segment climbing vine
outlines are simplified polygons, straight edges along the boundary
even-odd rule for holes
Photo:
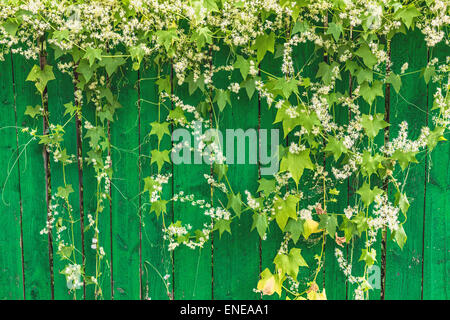
[[[190,1],[138,0],[3,0],[0,5],[0,59],[6,59],[9,54],[20,55],[36,62],[25,79],[34,83],[42,104],[27,107],[25,114],[36,121],[36,126],[21,129],[43,145],[51,160],[62,165],[63,184],[51,190],[48,203],[48,221],[41,233],[52,234],[58,256],[67,266],[60,272],[66,277],[68,289],[75,295],[85,284],[94,286],[97,299],[102,297],[102,278],[110,264],[99,235],[99,222],[110,198],[111,182],[113,175],[109,126],[118,119],[120,81],[126,68],[138,71],[152,69],[157,73],[158,101],[154,105],[158,118],[148,129],[148,136],[155,136],[157,143],[149,154],[152,164],[156,164],[157,172],[144,178],[145,205],[150,207],[149,214],[157,215],[169,251],[183,245],[193,249],[202,248],[216,231],[220,237],[243,215],[251,215],[253,222],[250,232],[257,232],[263,242],[271,238],[268,230],[278,229],[285,235],[272,264],[264,266],[255,290],[265,295],[277,294],[290,299],[326,299],[326,294],[317,278],[322,267],[325,242],[334,243],[337,262],[350,283],[354,284],[355,299],[364,299],[372,288],[368,281],[368,270],[377,260],[377,239],[392,239],[401,249],[408,238],[404,229],[410,200],[404,187],[410,165],[426,160],[425,155],[443,141],[450,127],[449,65],[450,57],[438,58],[434,49],[439,45],[448,46],[449,5],[447,1],[347,0],[194,0]],[[271,176],[260,177],[258,189],[235,194],[227,177],[228,165],[219,139],[199,133],[208,129],[219,130],[219,120],[225,109],[238,107],[231,100],[243,90],[251,98],[255,95],[277,114],[272,122],[281,126],[284,140],[278,147],[279,170]],[[433,88],[429,127],[423,127],[417,137],[409,135],[407,121],[401,122],[397,136],[390,134],[390,118],[376,106],[390,88],[401,93],[402,77],[414,75]],[[212,169],[203,182],[211,188],[212,200],[181,191],[169,197],[163,192],[173,178],[167,169],[171,164],[171,155],[183,147],[209,157]],[[71,197],[74,181],[66,181],[65,168],[76,165],[93,167],[97,179],[95,212],[86,212],[87,221],[75,216]],[[409,70],[407,58],[399,66],[391,61],[390,44],[394,36],[415,31],[421,33],[429,53],[429,63],[422,70]],[[51,123],[48,109],[47,84],[55,79],[55,68],[72,77],[75,97],[64,105],[66,111],[62,123]],[[173,221],[167,216],[168,204],[182,201],[198,208],[198,214],[207,216],[210,221],[197,230],[182,221]],[[65,146],[65,127],[75,121],[89,149],[77,154],[69,154]],[[81,225],[96,256],[93,274],[85,271],[84,250],[76,247],[74,230],[77,223]],[[361,274],[355,274],[341,247],[361,237],[364,245],[356,257],[366,265]],[[344,208],[336,205],[340,187],[350,180],[360,182],[350,206]],[[176,128],[186,128],[193,131],[197,146],[164,143]],[[314,238],[321,251],[312,265],[303,258],[301,249],[296,246],[300,238],[307,240]],[[190,95],[201,96],[199,103],[190,106],[173,88],[186,86]],[[294,61],[293,53],[307,46],[313,48],[302,66]],[[314,276],[301,287],[298,277],[300,268],[312,268]],[[48,65],[46,58],[49,51],[54,55],[54,65]],[[95,111],[95,121],[87,121],[87,110]],[[39,132],[37,119],[45,121],[44,132]],[[337,113],[349,115],[344,122]],[[317,71],[311,72],[311,65],[318,65]],[[352,86],[343,88],[348,78]]]

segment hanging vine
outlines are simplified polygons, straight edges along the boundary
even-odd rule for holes
[[[157,165],[158,173],[145,177],[143,206],[150,205],[150,213],[159,217],[169,251],[183,245],[193,249],[202,248],[214,232],[231,232],[231,225],[243,215],[251,215],[253,220],[252,232],[257,231],[263,241],[268,241],[268,228],[279,228],[285,235],[272,265],[264,266],[255,290],[265,295],[285,293],[289,299],[325,299],[325,291],[316,280],[322,267],[325,241],[334,242],[336,259],[349,282],[355,284],[354,298],[364,299],[371,288],[368,279],[368,268],[376,262],[377,250],[374,244],[383,231],[402,248],[407,238],[403,226],[407,220],[409,200],[404,187],[410,165],[425,160],[425,150],[432,151],[450,130],[449,57],[438,59],[433,48],[441,44],[448,46],[449,5],[447,1],[345,0],[267,0],[197,0],[193,1],[135,0],[56,0],[3,0],[0,5],[0,60],[12,53],[36,61],[26,80],[34,82],[42,104],[27,107],[25,114],[37,121],[43,118],[48,127],[42,134],[32,127],[22,129],[45,147],[52,160],[62,165],[63,185],[53,188],[49,203],[48,223],[41,233],[52,234],[59,258],[67,263],[62,272],[74,297],[83,284],[94,285],[97,299],[102,297],[101,278],[109,266],[108,257],[99,238],[99,222],[110,197],[111,181],[113,177],[109,123],[117,120],[116,110],[122,107],[118,101],[121,70],[130,66],[136,71],[145,68],[157,69],[158,103],[154,106],[159,118],[151,124],[150,136],[156,136],[158,144],[150,153],[151,163]],[[244,89],[250,99],[256,94],[271,108],[277,108],[274,122],[281,125],[284,137],[289,136],[289,145],[278,147],[279,169],[273,176],[258,179],[259,188],[242,194],[233,192],[227,174],[226,158],[219,140],[198,133],[210,129],[219,130],[219,117],[228,108],[237,108],[230,99]],[[429,127],[423,127],[416,138],[409,137],[407,121],[401,122],[397,137],[382,136],[390,125],[388,118],[376,108],[377,100],[385,96],[383,88],[388,86],[401,93],[403,76],[414,74],[434,89]],[[171,154],[186,146],[176,144],[171,148],[161,142],[171,137],[171,129],[186,128],[193,131],[197,144],[186,148],[210,157],[214,170],[204,178],[213,190],[213,201],[182,192],[165,199],[163,191],[174,177],[163,169],[171,164]],[[84,221],[74,216],[71,198],[75,181],[66,181],[65,169],[78,163],[81,169],[85,164],[94,168],[97,180],[95,212],[88,212],[83,227],[96,257],[93,274],[85,271],[84,250],[75,246],[74,225]],[[407,60],[401,65],[392,64],[389,45],[396,34],[411,32],[418,29],[430,51],[429,63],[422,70],[409,70]],[[55,79],[54,67],[71,76],[75,88],[73,101],[66,101],[63,123],[50,123],[45,87]],[[211,220],[200,229],[192,230],[190,225],[166,218],[168,203],[187,202]],[[64,144],[66,125],[75,119],[89,149],[74,155],[68,154]],[[357,237],[362,237],[364,245],[358,257],[365,265],[363,274],[354,274],[340,247]],[[335,204],[339,186],[351,178],[361,183],[350,206],[339,209]],[[308,44],[315,48],[307,63],[319,65],[317,73],[311,75],[293,61],[294,49]],[[314,237],[321,251],[313,265],[308,265],[297,245],[300,238]],[[190,94],[201,94],[201,102],[191,106],[174,93],[177,86],[188,86]],[[280,59],[280,76],[273,75],[261,64],[270,54],[270,59]],[[298,280],[299,268],[315,268],[314,277],[302,288]],[[213,63],[213,56],[221,52],[230,52],[222,64]],[[53,66],[41,58],[51,49],[56,59]],[[340,85],[350,74],[352,87],[350,93]],[[173,77],[160,72],[165,65],[173,65]],[[338,111],[352,116],[344,124],[336,116]],[[95,110],[95,122],[87,121],[86,110]],[[169,115],[165,118],[161,116],[162,107]]]

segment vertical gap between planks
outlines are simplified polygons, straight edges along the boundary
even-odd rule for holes
[[[18,186],[19,196],[20,216],[19,220],[20,230],[20,243],[21,255],[22,277],[22,281],[23,299],[26,300],[25,285],[25,268],[24,264],[23,231],[23,214],[22,195],[20,175],[20,156],[19,149],[18,128],[17,123],[18,119],[17,117],[16,94],[16,90],[14,72],[14,67],[13,56],[11,52],[10,55],[12,79],[13,98],[15,121],[16,143],[17,166],[18,174]]]
[[[113,215],[112,206],[112,188],[109,188],[109,205],[110,213],[109,211],[110,227],[110,233],[109,237],[110,243],[110,268],[111,272],[110,273],[111,295],[111,300],[114,300],[115,287],[114,286],[113,265],[113,224],[112,213]],[[111,129],[110,120],[107,121],[107,127],[108,143],[111,147]],[[108,155],[111,162],[111,166],[112,168],[112,163],[111,148],[108,148]]]
[[[349,176],[347,179],[347,207],[350,206],[350,201],[351,183],[351,179]],[[351,73],[349,69],[349,98],[352,99],[353,95],[352,96],[353,90],[353,79]],[[348,300],[349,288],[349,283],[347,279],[346,278],[345,285],[345,300]],[[350,107],[349,106],[348,113],[348,121],[349,125],[352,119],[352,112]],[[348,262],[349,260],[349,243],[346,243],[346,258]],[[352,27],[350,30],[350,39],[352,39]]]
[[[109,220],[110,231],[109,229],[110,252],[110,272],[111,300],[114,300],[115,287],[114,286],[113,263],[113,221],[112,217],[113,213],[112,207],[112,189],[110,186],[109,191]],[[108,143],[110,147],[108,149],[108,156],[111,162],[111,169],[112,167],[112,163],[113,161],[111,153],[111,124],[109,119],[107,122],[107,131]],[[110,86],[110,84],[109,80],[111,80],[107,72],[106,74],[107,84],[108,82]]]
[[[211,300],[214,300],[214,236],[212,231],[210,235],[211,243]],[[211,88],[209,92],[210,94],[210,98],[211,108],[209,112],[209,119],[211,129],[213,127],[212,122],[213,103],[212,96],[212,90]],[[209,53],[210,65],[209,63],[210,72],[211,78],[213,74],[213,65],[212,48],[212,44],[209,49]],[[210,189],[210,202],[212,208],[213,206],[213,188],[211,184]],[[213,176],[213,165],[211,160],[210,163],[210,175]],[[211,223],[213,223],[213,219],[211,217]]]
[[[426,228],[425,230],[426,216],[426,202],[427,204],[426,197],[427,193],[428,173],[428,145],[425,148],[425,169],[424,177],[425,181],[424,182],[424,195],[423,200],[424,204],[423,211],[423,221],[422,244],[422,250],[421,273],[422,275],[421,280],[421,300],[423,300],[424,271],[425,249],[425,236]],[[429,122],[429,83],[427,83],[426,90],[426,125],[428,128]],[[427,52],[427,65],[430,60],[430,50],[428,47]]]
[[[381,286],[380,299],[383,300],[385,299],[386,275],[386,265],[387,243],[387,230],[384,226],[382,233],[381,248]],[[384,121],[390,124],[390,83],[387,82],[385,85],[385,112]],[[391,43],[389,39],[387,41],[387,52],[388,58],[385,72],[387,78],[390,73]],[[384,145],[386,145],[389,141],[390,130],[389,126],[384,128]],[[387,177],[383,183],[383,190],[388,194],[388,179]]]
[[[51,180],[50,167],[49,154],[45,145],[44,144],[42,153],[43,155],[45,175],[46,197],[47,218],[48,228],[49,228],[48,235],[48,246],[50,281],[51,299],[54,300],[54,281],[53,258],[53,250],[52,229],[49,223],[50,219],[51,186]],[[42,103],[44,112],[43,119],[43,135],[49,134],[48,109],[47,86],[44,89],[42,96],[43,96]],[[46,64],[46,54],[44,46],[45,42],[45,39],[41,39],[39,42],[40,51],[39,49],[39,59],[40,69],[43,70]]]
[[[175,250],[173,250],[171,254],[172,266],[172,279],[173,286],[172,284],[171,300],[175,300]],[[171,110],[175,109],[174,108],[173,98],[174,90],[173,71],[174,73],[173,66],[173,61],[171,61],[170,70],[170,79],[171,101]],[[171,182],[171,194],[173,200],[174,192],[174,165],[175,164],[171,163],[171,173],[172,177]],[[172,224],[174,221],[174,201],[171,201],[171,210],[172,218],[171,216]],[[171,136],[174,130],[173,123],[171,123]],[[171,138],[171,151],[173,148],[173,142]]]
[[[78,110],[75,115],[76,131],[77,155],[78,172],[79,192],[79,204],[80,218],[81,240],[82,266],[82,269],[85,270],[86,263],[85,256],[85,250],[84,243],[85,245],[84,230],[84,218],[83,179],[83,169],[82,146],[82,134],[81,111],[79,115]],[[74,94],[77,89],[78,77],[78,73],[74,71]],[[86,282],[83,276],[83,299],[86,300]],[[75,94],[75,104],[77,108],[80,106],[80,102]]]
[[[322,277],[322,281],[323,289],[321,290],[325,290],[326,267],[326,249],[325,251],[326,245],[326,231],[324,231],[323,234],[323,249],[322,247],[323,253],[323,262],[318,262],[323,264]],[[324,17],[324,29],[325,31],[328,27],[328,11]],[[323,156],[323,169],[325,173],[326,167],[326,155],[324,151]],[[324,55],[323,59],[325,63],[329,63],[328,55],[326,51],[324,51]],[[324,206],[323,210],[325,211],[325,214],[327,214],[326,202],[324,198]],[[323,142],[325,145],[325,138],[323,138]],[[324,189],[326,184],[324,181]],[[325,181],[325,174],[323,178]],[[324,192],[325,194],[325,189]]]
[[[143,278],[142,265],[142,208],[141,210],[142,202],[141,192],[142,180],[142,170],[141,155],[142,151],[141,144],[141,103],[140,80],[141,78],[140,69],[138,69],[137,74],[137,88],[138,98],[137,102],[138,114],[138,181],[139,185],[138,204],[139,228],[139,288],[140,300],[143,300],[143,281],[142,276]]]
[[[261,95],[259,91],[258,92],[258,155],[257,153],[258,161],[258,178],[260,181],[261,177],[261,157],[262,159],[261,150],[262,143],[261,140],[261,132],[260,134],[261,126]],[[260,236],[258,234],[259,242],[259,276],[262,272],[262,240]],[[259,78],[261,76],[260,65],[259,63],[258,65],[258,74]],[[263,294],[260,295],[260,300],[263,300]]]

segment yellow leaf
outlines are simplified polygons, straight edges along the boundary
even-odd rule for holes
[[[268,268],[266,268],[261,274],[261,278],[259,281],[257,285],[257,289],[263,293],[265,295],[272,295],[275,291],[280,297],[281,295],[281,285],[284,280],[284,278],[280,279],[280,276],[277,274],[272,274]]]
[[[321,228],[319,231],[318,227],[319,223],[311,219],[309,219],[305,221],[303,227],[303,236],[304,236],[306,240],[311,234],[321,232],[322,230]]]
[[[325,289],[323,289],[322,293],[314,291],[312,291],[308,292],[307,296],[308,300],[327,300],[326,293],[325,294]]]

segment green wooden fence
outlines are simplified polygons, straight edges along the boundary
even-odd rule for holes
[[[124,75],[119,96],[123,108],[117,111],[119,120],[111,123],[110,136],[114,174],[110,205],[101,213],[100,240],[107,253],[111,267],[102,277],[103,296],[107,299],[205,299],[261,299],[254,291],[260,271],[271,264],[281,241],[281,235],[273,230],[266,241],[260,241],[256,231],[249,233],[252,217],[244,215],[229,235],[217,236],[199,252],[180,247],[171,255],[163,245],[161,223],[142,206],[143,177],[155,172],[150,163],[150,148],[156,142],[148,137],[151,122],[158,118],[153,103],[159,98],[155,79],[156,71],[143,68],[136,72],[128,65],[123,68]],[[34,120],[23,115],[27,106],[40,104],[33,83],[24,81],[34,62],[14,55],[0,63],[0,254],[0,299],[70,299],[64,276],[60,274],[62,265],[52,251],[48,237],[39,233],[46,223],[46,182],[42,146],[21,131],[23,127],[35,125]],[[395,243],[387,242],[385,264],[381,256],[376,257],[383,283],[371,293],[371,299],[422,299],[446,299],[450,281],[448,218],[450,210],[450,143],[442,143],[421,163],[410,168],[407,189],[412,201],[405,229],[409,237],[402,251]],[[433,88],[415,74],[402,77],[403,86],[399,94],[391,91],[389,97],[377,98],[377,112],[389,110],[391,121],[391,136],[395,137],[398,123],[407,119],[414,134],[429,123],[428,114]],[[232,101],[233,108],[227,108],[220,120],[221,128],[271,128],[275,113],[255,94],[250,101],[245,93]],[[72,200],[76,216],[95,211],[95,176],[92,168],[85,166],[82,171],[75,163],[66,168],[66,176],[75,190]],[[391,54],[396,74],[407,57],[411,70],[419,70],[427,64],[429,54],[421,34],[398,35],[392,40]],[[211,172],[209,165],[185,165],[172,165],[173,182],[167,197],[181,190],[210,198],[210,188],[204,184],[203,174]],[[327,241],[325,251],[325,265],[317,282],[324,284],[328,299],[351,299],[353,289],[338,268],[334,255],[335,244]],[[73,101],[74,85],[68,76],[60,74],[48,86],[50,120],[58,123],[63,116],[65,103]],[[235,192],[256,191],[260,165],[230,165],[228,175]],[[181,219],[196,226],[204,222],[205,217],[194,208],[177,202],[168,209],[168,216],[175,221]],[[76,154],[76,139],[80,138],[74,121],[66,127],[65,146],[70,154]],[[357,182],[350,181],[340,188],[339,208],[344,209],[352,199]],[[310,44],[296,48],[294,59],[298,66],[305,65],[310,56],[318,54]],[[262,62],[262,67],[274,74],[280,74],[280,61],[269,55]],[[49,173],[51,185],[60,186],[63,178],[58,164],[51,163]],[[306,261],[313,261],[321,246],[311,247],[310,243],[300,243]],[[195,94],[190,96],[185,86],[178,87],[174,84],[174,92],[192,105],[199,101]],[[95,267],[95,256],[90,249],[90,242],[85,240],[87,273]],[[343,250],[349,258],[359,253],[361,244],[357,241]],[[83,118],[94,119],[94,110],[87,105],[83,110]],[[84,294],[78,294],[78,298],[93,299],[93,288],[88,286]],[[342,91],[351,91],[351,77],[339,84]],[[160,278],[170,274],[170,297]],[[302,269],[298,279],[307,279],[314,270]],[[317,65],[306,65],[305,70],[313,77],[317,71]],[[434,54],[445,58],[449,50],[444,45]],[[213,60],[218,64],[226,58],[227,52],[220,52]],[[353,268],[357,273],[363,266],[353,257]],[[82,231],[77,229],[77,247],[81,247]],[[348,115],[342,112],[336,116],[342,121],[348,121]],[[54,65],[50,51],[47,63]],[[163,72],[170,74],[170,65]]]

